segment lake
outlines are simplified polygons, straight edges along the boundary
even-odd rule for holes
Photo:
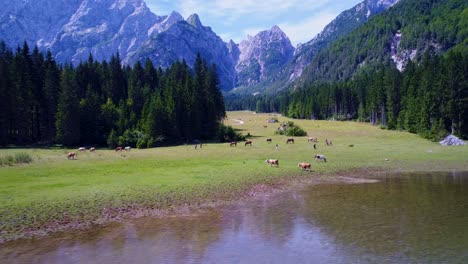
[[[257,198],[195,215],[158,218],[143,218],[115,223],[85,231],[59,233],[43,238],[15,241],[0,245],[0,257],[3,263],[468,263],[468,172],[458,173],[420,173],[378,176],[379,182],[355,184],[324,184],[311,186],[299,191],[293,191]]]

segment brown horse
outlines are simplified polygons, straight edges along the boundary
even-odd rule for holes
[[[75,159],[76,153],[74,152],[69,152],[67,155],[67,159]]]
[[[303,170],[305,170],[310,171],[311,169],[311,165],[310,163],[302,162],[303,163],[299,163],[298,166],[299,167]]]
[[[292,143],[294,143],[294,138],[288,138],[286,142],[287,144],[291,142]]]
[[[122,147],[118,147],[114,150],[117,152],[118,151],[122,151]]]
[[[230,144],[231,148],[233,146],[237,146],[237,142],[235,141],[231,141]]]
[[[251,140],[248,140],[245,142],[245,146],[249,145],[252,146],[252,141]]]
[[[271,138],[267,138],[266,140],[268,143],[272,143],[272,139]]]

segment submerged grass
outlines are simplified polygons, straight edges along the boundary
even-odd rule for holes
[[[468,146],[448,147],[442,146],[405,132],[383,130],[363,123],[301,120],[293,120],[310,135],[319,139],[315,150],[312,143],[307,143],[307,137],[296,137],[295,144],[286,144],[286,136],[274,135],[279,124],[266,123],[269,118],[276,117],[281,122],[290,120],[280,116],[247,112],[229,112],[226,124],[234,126],[243,133],[252,135],[253,145],[232,147],[225,143],[203,145],[202,149],[188,145],[121,152],[99,149],[93,153],[80,151],[76,160],[66,160],[67,149],[16,149],[0,150],[0,157],[9,157],[31,163],[20,166],[12,164],[0,168],[0,240],[14,239],[26,235],[32,230],[40,230],[52,225],[58,227],[73,224],[104,222],[121,216],[128,216],[139,210],[170,210],[183,206],[197,206],[211,202],[237,199],[258,184],[272,185],[302,178],[314,178],[357,169],[380,169],[402,171],[429,171],[468,170]],[[304,161],[313,163],[313,173],[301,172],[296,164]],[[270,167],[263,162],[269,158],[280,159],[280,168]],[[315,154],[323,154],[327,157],[328,163],[316,163],[312,160]],[[325,139],[332,140],[334,146],[325,146]],[[272,138],[273,143],[267,143],[265,138]],[[233,119],[246,122],[241,124]]]

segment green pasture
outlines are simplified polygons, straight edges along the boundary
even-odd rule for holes
[[[50,223],[65,224],[72,222],[90,222],[101,219],[105,215],[116,216],[123,210],[135,208],[152,208],[171,209],[183,204],[196,205],[212,201],[234,199],[256,184],[274,184],[280,181],[292,181],[297,177],[334,177],[333,173],[359,169],[381,169],[403,171],[435,171],[468,170],[468,146],[446,147],[405,132],[383,130],[365,123],[300,120],[292,120],[307,131],[309,137],[318,137],[317,150],[313,150],[313,143],[307,143],[307,137],[295,137],[295,144],[286,144],[286,136],[274,135],[280,123],[267,123],[268,118],[276,117],[281,122],[291,120],[273,114],[256,114],[252,112],[229,112],[225,124],[231,125],[245,135],[250,133],[253,146],[246,146],[240,141],[236,147],[230,147],[228,143],[205,143],[202,148],[195,149],[193,145],[186,145],[119,152],[98,148],[95,153],[80,152],[75,160],[67,160],[66,153],[71,149],[0,149],[0,157],[22,152],[28,153],[33,158],[32,163],[0,167],[0,240],[17,238],[27,230],[38,229]],[[297,166],[299,162],[312,162],[312,172],[301,172]],[[328,163],[315,163],[312,157],[316,154],[323,154],[328,158]],[[264,161],[269,158],[279,159],[279,168],[269,167]],[[334,146],[325,146],[325,139],[332,140]],[[265,138],[272,138],[273,143],[267,143]],[[276,151],[275,143],[280,147]]]

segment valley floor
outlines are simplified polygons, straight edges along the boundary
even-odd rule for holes
[[[245,134],[250,133],[253,146],[236,145],[231,147],[228,143],[209,143],[195,149],[193,145],[138,150],[134,149],[128,152],[99,149],[94,152],[79,152],[76,160],[66,159],[67,149],[14,149],[0,150],[0,156],[17,152],[28,152],[33,158],[33,162],[27,165],[0,167],[0,242],[19,238],[46,234],[55,231],[89,227],[93,225],[132,217],[186,213],[236,200],[240,197],[257,196],[313,184],[332,182],[355,183],[364,181],[360,178],[378,177],[379,173],[399,171],[468,171],[468,146],[449,147],[425,140],[416,135],[405,132],[383,130],[365,123],[303,120],[293,120],[274,114],[259,114],[245,111],[229,112],[225,122]],[[274,134],[283,121],[293,121],[305,130],[310,137],[317,137],[316,150],[306,137],[297,137],[294,144],[286,144],[286,137]],[[303,172],[297,166],[299,162],[308,162],[312,164],[312,172]],[[265,159],[279,159],[280,167],[270,167],[265,163]],[[315,154],[325,154],[328,162],[314,162]],[[280,123],[268,123],[272,117],[278,118]],[[325,139],[333,141],[333,146],[326,146]],[[266,142],[266,138],[272,138],[272,143]]]

